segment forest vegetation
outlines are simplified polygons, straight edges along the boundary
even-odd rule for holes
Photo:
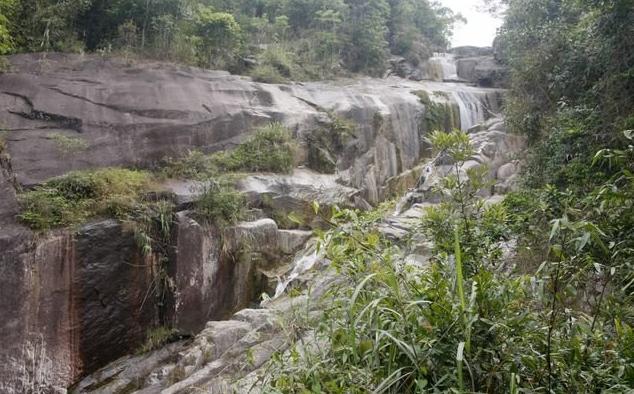
[[[631,0],[579,1],[543,0],[487,1],[492,10],[501,10],[505,21],[496,41],[496,56],[510,68],[511,82],[504,111],[511,131],[529,138],[528,156],[523,159],[522,188],[508,195],[501,205],[486,205],[477,191],[487,187],[482,170],[454,171],[442,181],[438,191],[445,197],[440,206],[429,208],[419,230],[434,241],[434,256],[429,267],[406,266],[400,259],[398,247],[382,237],[375,227],[388,210],[361,215],[351,211],[337,211],[333,219],[340,224],[322,236],[321,247],[345,280],[332,294],[332,302],[315,329],[319,347],[303,346],[303,342],[276,358],[266,382],[273,392],[392,393],[455,392],[625,393],[634,390],[634,41],[634,4]],[[449,155],[457,170],[474,153],[467,134],[436,132],[430,138],[436,152]],[[299,317],[294,323],[311,333],[316,323]],[[515,244],[515,257],[509,260],[502,247],[510,241]]]
[[[332,229],[320,233],[320,247],[343,279],[319,322],[300,318],[288,324],[296,336],[312,331],[321,346],[302,348],[300,342],[288,352],[275,355],[264,383],[270,392],[293,393],[437,392],[520,393],[624,393],[634,391],[634,39],[634,1],[628,0],[491,0],[484,2],[505,19],[495,43],[496,58],[510,69],[510,84],[505,101],[505,118],[511,132],[527,136],[529,147],[523,165],[521,187],[496,205],[485,204],[478,191],[488,187],[484,170],[458,171],[474,152],[466,132],[432,132],[429,138],[436,152],[446,154],[457,170],[439,184],[442,203],[429,209],[418,230],[434,242],[433,256],[428,267],[405,266],[399,259],[398,247],[380,235],[375,226],[387,212],[386,205],[368,213],[336,209],[327,216]],[[34,51],[95,52],[145,57],[246,73],[263,82],[328,78],[355,73],[382,75],[390,54],[402,56],[415,64],[448,47],[453,24],[461,17],[429,0],[0,0],[0,53],[9,54]],[[130,205],[153,178],[145,172],[106,170],[54,179],[22,197],[28,209],[21,218],[37,229],[72,224],[106,211],[130,215]],[[290,137],[274,124],[234,151],[207,156],[196,152],[168,164],[169,175],[197,177],[219,172],[266,171],[287,172],[293,167]],[[221,185],[209,191],[198,210],[204,215],[235,221],[242,203]],[[262,148],[275,146],[275,155],[261,156]],[[510,244],[515,251],[512,258],[503,252]]]
[[[279,82],[284,80],[317,79],[347,73],[361,73],[380,75],[386,70],[389,53],[406,57],[415,64],[426,59],[434,52],[446,49],[453,22],[460,18],[449,9],[429,0],[129,0],[104,1],[100,0],[1,0],[0,5],[0,54],[30,51],[46,51],[118,53],[128,56],[137,56],[173,61],[242,73],[247,72],[262,81]]]

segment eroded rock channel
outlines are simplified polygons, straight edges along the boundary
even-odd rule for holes
[[[262,84],[225,73],[161,64],[128,65],[116,60],[68,55],[21,55],[11,58],[15,72],[0,75],[1,121],[6,148],[2,153],[0,185],[0,342],[0,392],[62,392],[73,385],[75,392],[185,392],[192,387],[223,390],[249,384],[248,376],[285,345],[275,317],[311,296],[318,311],[318,296],[335,278],[325,270],[315,269],[325,265],[310,246],[312,222],[291,230],[270,213],[307,209],[315,199],[323,206],[336,205],[366,209],[386,199],[409,194],[398,214],[385,220],[385,235],[396,239],[408,232],[408,218],[416,218],[417,204],[428,201],[429,174],[420,182],[423,172],[443,173],[443,167],[430,165],[425,135],[433,128],[470,130],[479,152],[468,165],[487,164],[496,184],[490,194],[502,193],[513,185],[514,155],[522,149],[522,140],[506,133],[503,121],[499,118],[503,90],[471,86],[465,82],[415,81],[395,77],[282,85]],[[266,199],[268,209],[254,209],[248,220],[224,229],[197,221],[187,207],[197,196],[187,181],[167,180],[163,186],[178,207],[170,237],[168,275],[173,286],[169,296],[157,301],[147,295],[156,277],[152,255],[143,255],[122,223],[110,219],[96,220],[79,227],[36,234],[15,219],[19,209],[16,193],[73,170],[118,166],[150,168],[166,157],[179,157],[194,149],[208,153],[232,148],[249,136],[254,127],[276,121],[288,126],[299,146],[300,166],[291,174],[251,174],[237,183],[253,208]],[[191,337],[142,356],[130,356],[144,341],[149,328],[166,324]],[[337,116],[355,124],[353,136],[335,149],[315,136]],[[282,285],[297,280],[314,282],[310,295],[288,298]],[[59,147],[58,135],[82,139],[84,147],[70,156]],[[260,305],[260,294],[268,293],[274,298]],[[242,362],[248,353],[255,358],[249,363]]]

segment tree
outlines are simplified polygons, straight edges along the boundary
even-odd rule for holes
[[[0,55],[6,54],[11,52],[14,48],[14,41],[11,34],[11,29],[9,17],[13,11],[15,4],[14,0],[0,0]]]
[[[241,44],[241,31],[240,27],[231,14],[222,12],[214,12],[211,8],[205,7],[200,7],[196,17],[195,27],[196,33],[201,39],[201,51],[204,56],[203,61],[204,64],[211,67],[223,67],[230,66],[234,61]]]
[[[389,4],[384,0],[350,0],[346,2],[350,7],[350,18],[346,25],[346,43],[344,47],[344,59],[349,69],[354,72],[366,72],[370,74],[377,75],[384,71],[388,52],[387,33],[387,23],[389,15]]]

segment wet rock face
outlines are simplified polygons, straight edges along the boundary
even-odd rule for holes
[[[152,277],[148,271],[148,262],[140,258],[132,238],[123,234],[121,226],[112,220],[85,226],[75,234],[65,231],[37,240],[22,238],[20,243],[6,246],[0,263],[2,296],[0,300],[3,320],[0,332],[2,347],[0,354],[0,391],[9,393],[43,392],[64,388],[84,374],[133,350],[145,337],[146,328],[156,324],[155,302],[144,302]]]
[[[77,260],[73,274],[71,313],[76,314],[77,323],[78,351],[82,360],[82,371],[92,371],[101,366],[105,360],[115,359],[136,349],[145,339],[148,328],[158,323],[158,317],[155,296],[153,289],[153,262],[151,258],[142,258],[132,236],[122,230],[121,225],[114,221],[106,221],[83,227],[77,234],[73,252]]]
[[[269,280],[275,277],[276,270],[289,263],[293,256],[311,236],[312,232],[279,230],[277,225],[272,219],[261,219],[249,222],[242,222],[222,230],[213,225],[204,224],[195,220],[190,212],[181,212],[177,214],[176,225],[175,255],[170,260],[170,274],[174,282],[174,308],[167,313],[171,316],[171,325],[183,333],[195,334],[203,329],[207,321],[227,318],[233,313],[250,306],[259,299],[262,292],[266,292]]]

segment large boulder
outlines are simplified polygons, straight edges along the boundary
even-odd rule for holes
[[[484,87],[505,87],[508,82],[508,69],[504,66],[497,62],[493,56],[479,56],[477,57],[470,57],[462,58],[457,60],[457,73],[460,78]]]

